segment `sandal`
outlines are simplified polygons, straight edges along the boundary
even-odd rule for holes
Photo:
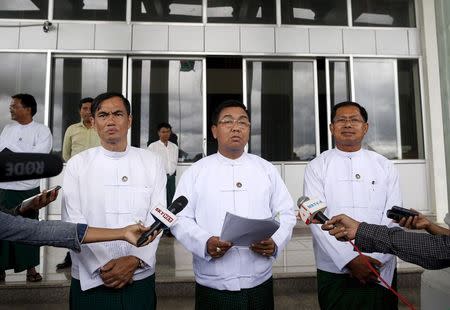
[[[42,281],[42,276],[38,273],[37,272],[33,274],[27,274],[26,277],[26,281],[29,282],[37,282]]]

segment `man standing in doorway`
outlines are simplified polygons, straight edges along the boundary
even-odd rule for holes
[[[92,124],[91,106],[92,104],[93,98],[87,97],[80,100],[79,105],[79,111],[81,122],[70,125],[67,129],[64,136],[62,154],[63,159],[67,162],[73,156],[87,149],[98,146],[101,144],[97,133]],[[70,252],[67,252],[64,261],[56,266],[57,270],[67,268],[71,266]]]
[[[63,159],[67,162],[70,158],[79,153],[87,149],[98,146],[100,145],[100,141],[97,133],[92,124],[91,106],[92,104],[93,98],[88,97],[80,100],[79,105],[79,112],[81,120],[80,122],[73,124],[67,128],[64,137],[62,155]]]
[[[236,101],[226,101],[217,107],[212,117],[212,134],[218,142],[218,153],[206,157],[196,162],[183,174],[177,187],[176,196],[183,195],[187,197],[189,202],[185,209],[179,213],[178,222],[170,229],[175,236],[193,255],[193,261],[196,284],[196,309],[274,309],[272,266],[275,259],[283,250],[290,238],[296,221],[293,209],[293,201],[277,170],[272,164],[257,156],[245,152],[245,147],[249,139],[250,129],[249,115],[245,106]],[[235,247],[228,241],[219,238],[227,211],[242,217],[256,219],[279,218],[280,228],[269,238],[256,242],[249,247]]]
[[[91,109],[93,124],[100,138],[101,146],[89,149],[76,155],[69,160],[64,173],[62,211],[62,219],[69,222],[86,224],[99,227],[116,228],[140,222],[148,227],[155,222],[150,210],[159,205],[165,207],[166,203],[165,187],[166,177],[162,160],[150,151],[128,146],[127,133],[131,126],[130,103],[121,93],[104,93],[94,99]],[[105,309],[112,310],[135,309],[156,309],[155,278],[155,269],[156,251],[160,237],[154,241],[146,246],[138,248],[122,241],[115,241],[83,246],[80,253],[70,252],[73,261],[70,295],[70,307],[74,310]]]
[[[147,149],[156,153],[162,158],[165,165],[165,169],[167,176],[166,194],[167,198],[167,203],[168,207],[171,203],[175,192],[175,181],[176,171],[178,160],[178,146],[175,144],[169,141],[172,133],[172,128],[170,124],[166,123],[160,123],[157,127],[158,137],[159,135],[159,140],[150,144]]]
[[[35,122],[33,118],[37,111],[37,104],[34,97],[28,94],[17,94],[12,97],[10,107],[11,119],[16,122],[5,126],[0,136],[0,151],[24,152],[37,153],[50,153],[52,146],[52,136],[48,127],[42,124]],[[30,282],[42,281],[41,275],[36,271],[35,266],[39,265],[39,247],[20,244],[4,241],[0,241],[0,282],[5,281],[5,270],[12,269],[16,272],[27,270],[26,279]],[[0,205],[9,209],[14,208],[24,200],[40,192],[40,180],[28,180],[26,181],[4,182],[0,184]],[[38,211],[34,211],[29,214],[29,218],[37,219],[38,215]]]
[[[342,102],[332,107],[330,129],[337,147],[323,153],[309,163],[305,170],[304,181],[304,195],[325,202],[327,206],[326,215],[330,217],[342,213],[364,222],[381,225],[390,225],[391,221],[386,216],[386,211],[395,205],[401,206],[402,202],[399,183],[398,172],[390,161],[377,153],[362,148],[362,141],[369,128],[367,111],[356,102]],[[322,231],[319,225],[311,225],[317,270],[318,296],[321,309],[397,309],[397,298],[389,290],[378,283],[377,278],[365,263],[363,257],[353,250],[350,244],[340,242],[326,232]],[[396,258],[388,254],[374,253],[365,255],[371,264],[380,271],[382,277],[395,288],[396,285]]]

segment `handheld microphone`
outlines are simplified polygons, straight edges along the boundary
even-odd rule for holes
[[[63,168],[63,162],[60,156],[51,154],[37,153],[26,153],[4,152],[0,152],[0,182],[20,181],[23,180],[38,179],[52,177],[60,174]]]
[[[168,209],[162,208],[157,206],[150,212],[155,218],[155,222],[151,225],[150,230],[143,233],[140,237],[137,242],[137,246],[140,247],[147,241],[148,237],[152,235],[156,231],[165,227],[170,227],[176,222],[176,218],[175,214],[179,213],[188,203],[188,199],[184,196],[179,196],[176,200],[172,202]]]
[[[325,211],[326,207],[325,203],[324,203],[319,200],[315,199],[311,199],[306,196],[301,196],[296,203],[299,208],[299,213],[302,221],[309,225],[313,219],[318,220],[322,225],[329,219],[322,212]]]

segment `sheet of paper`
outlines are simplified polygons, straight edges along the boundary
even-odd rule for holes
[[[227,212],[222,229],[220,239],[226,241],[232,242],[234,246],[249,246],[253,243],[270,238],[279,227],[279,223],[272,218],[264,219],[250,219],[238,216],[231,213]]]

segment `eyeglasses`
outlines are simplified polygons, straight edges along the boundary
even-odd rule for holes
[[[235,119],[227,117],[217,122],[227,128],[231,128],[234,127],[235,124],[237,124],[237,127],[241,129],[246,129],[250,127],[251,123],[245,118]]]
[[[358,126],[366,122],[358,118],[337,118],[335,119],[334,119],[333,123],[339,126],[344,126],[348,123],[353,126]]]
[[[126,117],[126,113],[122,111],[117,111],[113,112],[100,112],[94,117],[101,119],[101,120],[105,120],[109,118],[109,116],[112,116],[113,119],[122,119]]]

